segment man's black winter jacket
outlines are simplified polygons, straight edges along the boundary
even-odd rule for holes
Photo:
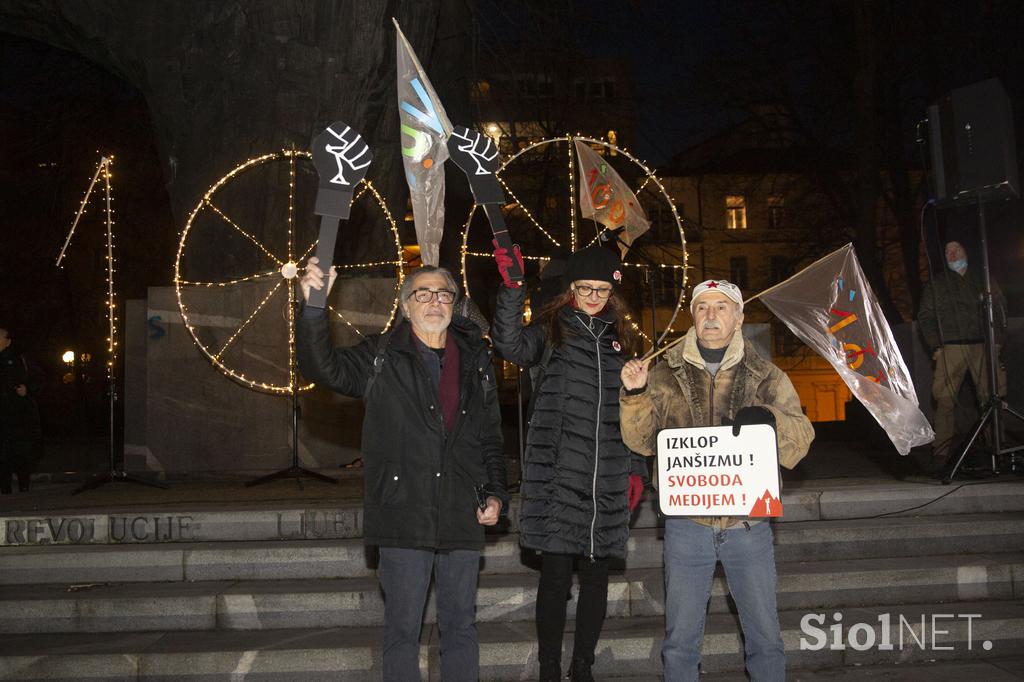
[[[410,322],[401,320],[382,344],[376,335],[351,348],[331,347],[327,317],[299,317],[297,332],[298,364],[303,374],[316,383],[350,397],[363,398],[365,409],[361,446],[364,464],[364,539],[367,544],[392,547],[435,549],[482,549],[485,529],[477,522],[475,485],[486,484],[491,494],[499,498],[507,510],[506,469],[502,446],[501,421],[490,354],[482,340],[478,327],[465,318],[454,316],[448,330],[460,348],[460,412],[451,434],[445,434],[441,402],[413,343]],[[368,395],[363,394],[372,375],[373,379]],[[380,351],[379,372],[373,367]]]

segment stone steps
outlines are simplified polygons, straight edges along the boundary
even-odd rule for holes
[[[49,680],[359,680],[376,679],[380,670],[379,628],[319,628],[253,631],[131,633],[122,635],[78,634],[10,635],[0,639],[0,679]],[[863,623],[857,642],[882,641],[882,621],[889,618],[892,650],[843,648],[801,649],[801,640],[814,647],[818,640],[800,629],[804,611],[782,611],[780,615],[789,668],[795,671],[942,660],[987,659],[1017,655],[1024,649],[1024,601],[1011,600],[992,602],[960,602],[943,612],[950,615],[937,621],[934,637],[930,618],[937,612],[934,604],[844,609],[844,636],[854,624]],[[660,654],[663,625],[661,618],[609,618],[598,649],[596,671],[604,678],[647,676],[655,680],[661,671]],[[536,678],[536,650],[532,623],[480,623],[481,680],[526,680]],[[703,670],[710,674],[742,671],[742,647],[736,618],[731,614],[710,614],[703,645]],[[439,680],[438,634],[435,626],[425,625],[421,641],[421,680]],[[571,650],[571,624],[566,636],[566,658]]]
[[[61,505],[50,508],[44,505],[32,514],[9,512],[0,515],[0,546],[154,544],[182,542],[314,540],[358,538],[362,535],[362,504],[351,501],[333,503],[317,500],[298,507],[293,501],[270,506],[253,504],[215,505],[209,503],[142,505],[134,508],[114,507],[107,509]],[[898,516],[915,517],[1004,512],[1024,512],[1024,481],[1012,479],[945,487],[934,482],[877,483],[784,490],[785,515],[779,522],[832,521],[888,514],[914,508]],[[654,528],[663,524],[656,511],[656,491],[648,491],[631,524],[634,529]],[[511,502],[509,531],[516,532],[518,501],[517,495]]]
[[[375,577],[375,552],[361,543],[361,507],[352,503],[292,503],[245,506],[143,505],[137,510],[71,508],[0,517],[0,589],[0,679],[99,680],[362,680],[379,678],[382,601]],[[944,679],[932,676],[927,661],[939,660],[975,679],[1000,679],[992,662],[1024,650],[1024,482],[1013,480],[949,488],[928,483],[840,484],[815,489],[793,486],[785,493],[786,517],[774,524],[782,626],[793,680],[845,675],[849,679]],[[649,498],[634,517],[627,561],[612,572],[608,618],[600,645],[597,670],[602,679],[643,682],[660,679],[664,601],[660,520]],[[519,549],[514,523],[504,532],[489,535],[483,558],[478,602],[483,680],[527,680],[537,673],[533,615],[538,563],[534,553]],[[713,586],[703,665],[708,680],[741,680],[742,652],[737,618],[730,610],[725,580],[719,574]],[[882,615],[893,617],[893,635],[904,632],[904,650],[800,649],[802,617],[820,613],[827,631],[838,611],[845,631],[858,622],[877,636]],[[922,649],[898,623],[901,615],[920,632],[922,615],[944,614],[937,628],[950,631],[951,650]],[[438,636],[429,604],[422,639],[422,679],[439,678]],[[574,604],[570,600],[565,655],[571,650]],[[970,649],[966,622],[955,614],[973,614]],[[907,511],[946,494],[941,500],[920,509]],[[921,677],[904,677],[912,665]]]
[[[170,542],[158,544],[21,546],[0,548],[0,585],[69,584],[185,581],[318,579],[369,577],[375,575],[375,555],[357,538],[330,540],[283,540],[272,542]],[[1024,512],[950,515],[939,522],[933,517],[904,517],[873,519],[794,522],[775,524],[776,559],[781,562],[902,557],[1024,551]],[[489,534],[481,571],[485,575],[529,573],[537,568],[537,556],[518,547],[516,534]],[[661,528],[632,529],[625,567],[629,569],[658,568],[662,565]]]
[[[99,584],[12,586],[0,587],[0,632],[10,634],[58,632],[64,633],[226,630],[257,630],[379,626],[383,624],[383,600],[375,577],[339,579],[311,579]],[[1024,553],[808,562],[783,562],[778,564],[778,596],[780,609],[836,608],[924,601],[995,600],[1024,596]],[[531,622],[534,616],[537,573],[481,576],[478,592],[478,622]],[[663,574],[660,569],[633,569],[611,575],[608,612],[610,618],[661,616],[664,612]],[[720,568],[712,587],[711,613],[729,613],[727,584]],[[433,596],[424,621],[435,623]],[[575,612],[575,594],[567,607],[570,620]]]

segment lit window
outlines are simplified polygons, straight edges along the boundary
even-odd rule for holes
[[[745,198],[741,196],[730,195],[725,197],[726,219],[726,229],[747,229]]]
[[[774,196],[768,198],[767,202],[768,206],[768,217],[769,227],[774,230],[781,228],[783,224],[784,216],[784,200],[782,197]]]

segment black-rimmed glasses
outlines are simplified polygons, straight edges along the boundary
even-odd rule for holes
[[[608,299],[612,291],[612,287],[603,287],[597,288],[586,285],[574,285],[575,291],[585,298],[590,296],[592,293],[596,293],[599,299]]]
[[[456,294],[450,290],[433,290],[426,288],[419,288],[412,291],[410,297],[421,303],[427,303],[433,300],[435,296],[440,303],[448,305],[454,302]]]

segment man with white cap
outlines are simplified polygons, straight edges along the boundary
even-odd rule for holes
[[[743,321],[743,299],[739,288],[726,280],[708,280],[695,286],[690,302],[694,323],[683,342],[666,351],[663,361],[648,371],[647,362],[635,359],[625,365],[621,374],[620,420],[623,439],[629,449],[648,456],[656,456],[656,435],[661,429],[701,426],[733,425],[734,434],[744,425],[766,423],[776,427],[780,464],[792,469],[806,454],[814,433],[788,376],[744,341],[740,331]],[[665,519],[664,545],[666,630],[662,651],[666,681],[697,681],[705,619],[715,566],[720,560],[725,570],[730,591],[737,606],[744,635],[747,670],[753,680],[761,682],[785,680],[785,656],[776,607],[776,574],[770,524],[746,517],[682,517]]]

